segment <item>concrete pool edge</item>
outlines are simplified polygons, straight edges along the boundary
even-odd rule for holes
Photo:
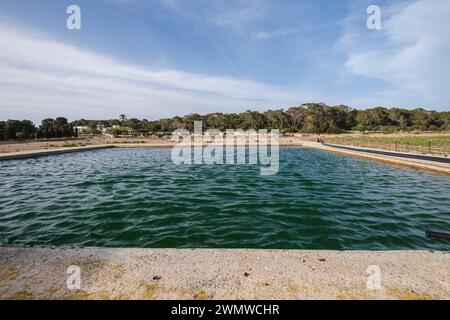
[[[231,249],[134,249],[47,247],[7,247],[0,247],[0,299],[251,299],[450,299],[450,251],[335,251],[301,250]],[[71,274],[66,269],[73,264],[80,269],[81,289],[69,290],[66,284]],[[369,290],[366,283],[377,267],[380,272],[381,288]]]
[[[450,175],[450,164],[446,163],[434,162],[425,160],[402,158],[391,155],[374,154],[357,151],[336,148],[329,146],[316,142],[304,142],[303,147],[315,149],[350,156],[357,157],[378,162],[386,163],[388,164],[418,169],[447,175]]]
[[[0,154],[0,161],[5,160],[15,160],[32,158],[39,157],[54,155],[70,153],[84,152],[91,151],[106,149],[114,148],[116,146],[110,145],[99,145],[95,146],[70,147],[57,148],[45,150],[47,149],[15,152],[10,153]]]

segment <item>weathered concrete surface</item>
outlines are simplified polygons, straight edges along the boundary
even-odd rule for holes
[[[162,249],[38,248],[4,247],[0,249],[0,298],[5,299],[450,299],[450,252],[405,251],[377,252],[355,251],[349,252],[288,250]],[[71,264],[81,267],[81,289],[73,291],[66,289],[67,269]],[[368,290],[366,283],[369,276],[366,272],[369,265],[378,265],[381,271],[381,290]]]
[[[35,150],[15,152],[0,154],[0,160],[10,160],[30,158],[59,154],[68,153],[81,152],[97,150],[103,149],[114,148],[114,145],[97,145],[93,146],[68,147],[45,150],[46,149],[40,150]]]

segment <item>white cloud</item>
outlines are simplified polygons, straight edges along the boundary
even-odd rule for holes
[[[366,30],[364,22],[355,29],[354,21],[350,20],[352,27],[347,29],[337,46],[348,56],[344,65],[330,57],[330,62],[346,71],[338,78],[333,78],[333,71],[324,70],[322,83],[304,78],[301,88],[279,87],[248,79],[241,79],[218,75],[199,74],[170,69],[158,70],[140,66],[102,54],[54,40],[46,34],[41,34],[0,17],[0,119],[13,118],[26,118],[34,120],[62,115],[71,118],[109,118],[125,112],[129,116],[151,119],[192,113],[227,112],[241,112],[248,108],[263,110],[268,108],[287,107],[305,102],[318,101],[333,104],[343,103],[356,107],[369,107],[377,105],[408,107],[426,107],[449,111],[450,97],[447,86],[450,81],[450,21],[450,2],[446,0],[419,0],[405,5],[382,8],[383,20],[383,31]],[[274,31],[258,34],[262,39],[280,36],[298,29],[279,29]],[[259,15],[249,15],[235,20],[241,27]],[[385,90],[370,90],[369,84],[373,79],[377,82],[376,87]],[[135,2],[140,0],[107,0],[119,2]]]
[[[193,112],[205,113],[218,111],[225,112],[237,112],[256,107],[263,109],[276,106],[287,106],[296,104],[300,96],[299,92],[287,91],[277,87],[250,80],[191,73],[175,70],[153,70],[141,67],[84,49],[52,40],[45,36],[0,21],[0,98],[0,118],[30,118],[35,121],[47,116],[65,115],[72,119],[81,117],[96,118],[116,117],[119,113],[125,113],[131,116],[152,118],[187,114]],[[308,100],[307,96],[301,97]]]
[[[237,31],[241,31],[244,29],[249,28],[249,25],[266,17],[268,9],[266,2],[259,0],[249,0],[245,1],[236,1],[230,6],[229,0],[226,6],[222,5],[220,10],[208,16],[208,21],[218,26],[228,28]]]
[[[259,39],[264,39],[262,40],[269,39],[278,37],[289,36],[287,35],[297,34],[306,30],[306,28],[302,28],[296,27],[298,28],[289,28],[279,29],[272,31],[262,31],[254,33],[254,36]]]
[[[418,0],[399,6],[397,5],[382,9],[382,31],[374,31],[351,28],[343,36],[338,45],[347,52],[348,56],[345,67],[351,74],[381,81],[388,85],[389,89],[373,94],[380,101],[389,101],[391,105],[395,103],[417,105],[421,103],[425,106],[449,110],[450,104],[450,95],[447,87],[450,82],[450,0]]]

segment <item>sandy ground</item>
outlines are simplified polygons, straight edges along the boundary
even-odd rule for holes
[[[0,142],[0,154],[14,152],[40,150],[50,150],[65,147],[93,146],[109,144],[120,145],[138,146],[139,145],[143,146],[147,145],[152,146],[173,146],[174,144],[170,138],[159,138],[155,136],[146,138],[142,137],[132,138],[112,138],[105,136],[95,136],[76,139],[44,141],[10,142]],[[300,145],[305,141],[314,141],[317,139],[317,135],[313,134],[289,134],[280,136],[280,145]],[[448,136],[449,133],[428,133],[414,134],[410,133],[390,134],[373,133],[371,134],[364,134],[364,136],[379,137],[406,137],[411,136],[415,137],[420,136],[428,136],[432,137],[439,136]],[[353,133],[351,134],[342,134],[338,135],[326,134],[321,135],[324,139],[349,136],[361,136],[361,133]]]
[[[104,136],[100,137],[86,138],[63,140],[42,141],[12,142],[11,143],[5,142],[0,142],[0,155],[3,154],[18,152],[24,152],[42,150],[53,150],[63,148],[68,148],[92,146],[105,145],[113,145],[118,144],[135,145],[173,145],[175,144],[168,139],[150,138],[137,138],[133,139],[119,138],[110,138]]]
[[[174,146],[176,143],[169,138],[159,138],[155,137],[149,138],[111,138],[104,136],[98,136],[91,138],[85,138],[65,140],[41,141],[13,142],[10,143],[6,142],[0,142],[0,155],[4,154],[20,152],[41,151],[47,150],[49,151],[64,148],[72,148],[105,145],[111,145],[127,147],[145,147],[149,146],[158,147],[156,146],[169,147]],[[301,145],[303,138],[291,136],[280,137],[280,145]]]
[[[347,252],[286,250],[166,249],[31,248],[5,247],[0,249],[0,298],[5,299],[450,299],[450,252],[405,251],[379,252],[353,251]],[[80,270],[80,289],[69,290],[66,285],[72,274],[67,274],[67,268],[72,265],[78,266]],[[369,266],[377,266],[380,271],[380,287],[368,289]]]

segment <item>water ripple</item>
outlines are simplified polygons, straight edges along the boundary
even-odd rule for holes
[[[358,249],[381,250],[406,249],[426,249],[449,250],[448,242],[428,239],[423,235],[425,230],[450,232],[450,181],[448,177],[410,169],[405,169],[335,154],[298,148],[281,148],[280,171],[276,176],[261,177],[257,165],[175,166],[170,162],[170,149],[114,149],[4,162],[0,163],[0,244],[59,245],[74,245],[120,247],[186,247],[335,249],[344,250]]]

